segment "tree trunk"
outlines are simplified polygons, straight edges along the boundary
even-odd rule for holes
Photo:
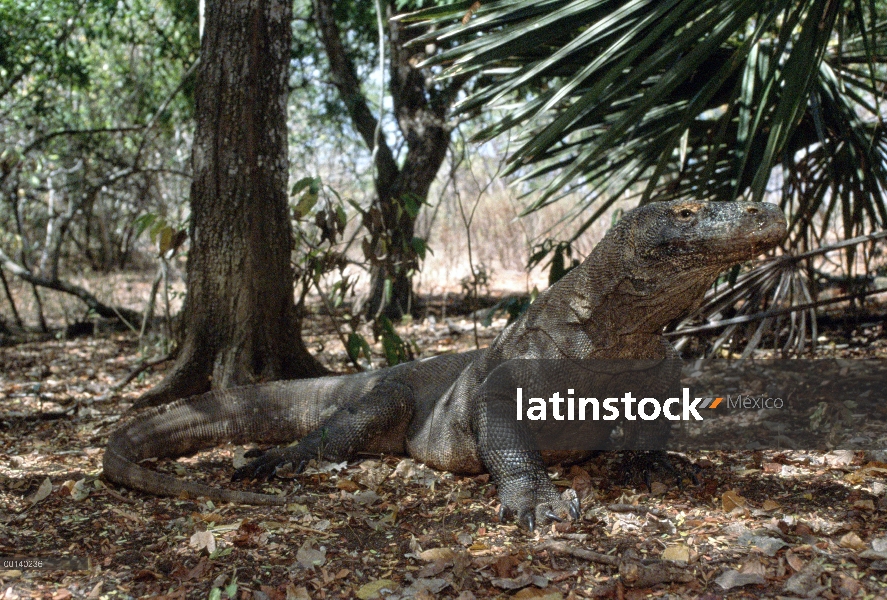
[[[196,129],[193,150],[194,178],[191,189],[190,250],[187,269],[188,294],[183,311],[185,338],[174,367],[164,380],[140,400],[138,406],[154,405],[208,390],[277,379],[315,376],[326,372],[304,348],[294,304],[293,270],[290,262],[292,235],[287,202],[288,171],[286,105],[291,35],[291,3],[286,0],[219,1],[208,2],[196,93]]]

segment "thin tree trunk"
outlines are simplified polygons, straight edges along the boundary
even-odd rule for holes
[[[4,289],[5,294],[11,309],[15,323],[19,329],[24,329],[24,324],[17,309],[16,305],[3,270],[0,267],[0,280]]]

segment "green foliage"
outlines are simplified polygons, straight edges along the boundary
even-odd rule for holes
[[[237,597],[238,585],[236,576],[233,576],[230,583],[223,589],[215,587],[211,589],[209,596],[208,595],[209,600],[222,600],[222,593],[224,593],[226,598],[232,599]],[[210,558],[216,558],[218,552],[218,556],[224,556],[231,553],[232,548],[226,548],[227,552],[217,550]]]
[[[134,224],[134,233],[136,238],[146,231],[148,231],[152,243],[156,244],[158,251],[161,256],[165,256],[170,252],[174,253],[184,242],[187,238],[187,232],[185,228],[181,227],[175,227],[168,222],[163,216],[155,213],[146,213],[136,218]]]
[[[402,208],[411,218],[415,219],[419,212],[422,205],[426,203],[426,199],[418,197],[412,194],[404,194],[401,200],[400,204]]]
[[[294,216],[297,220],[308,214],[317,202],[322,181],[319,177],[305,177],[297,181],[294,185],[291,192],[291,196],[300,196],[294,209]]]
[[[376,320],[379,330],[379,334],[388,366],[394,366],[403,362],[407,362],[413,359],[413,355],[409,346],[399,335],[396,331],[390,319],[381,314]]]
[[[150,213],[180,221],[189,167],[188,149],[194,75],[189,69],[195,62],[198,50],[196,0],[101,0],[90,2],[66,0],[21,1],[0,0],[0,145],[15,152],[4,150],[0,178],[0,231],[15,232],[22,249],[24,263],[31,265],[57,249],[38,246],[49,230],[62,232],[51,243],[61,248],[61,257],[104,270],[119,266],[132,258],[137,216]],[[162,236],[171,244],[176,236],[168,232]],[[9,240],[0,236],[0,244],[9,245]]]
[[[367,361],[371,360],[371,350],[367,341],[363,336],[355,332],[351,332],[348,337],[346,345],[346,350],[351,361],[353,362],[357,362],[361,354]]]
[[[430,251],[427,245],[427,240],[422,238],[417,237],[413,237],[411,241],[411,245],[414,253],[420,260],[424,260],[428,252]]]
[[[502,311],[508,315],[507,323],[510,324],[527,311],[538,295],[538,289],[534,288],[530,296],[512,296],[503,299],[489,309],[481,322],[484,326],[489,327],[492,323],[493,318]]]
[[[0,38],[0,101],[14,101],[19,114],[66,119],[65,125],[75,125],[75,121],[98,117],[102,110],[125,109],[132,123],[149,117],[183,68],[195,60],[198,47],[196,24],[175,19],[192,17],[186,5],[196,6],[195,2],[168,2],[174,9],[172,13],[158,9],[157,3],[146,0],[76,2],[68,0],[49,0],[38,2],[3,0],[0,4],[0,22],[5,23]],[[102,125],[109,126],[115,123],[106,119]],[[80,125],[96,125],[100,123],[81,122]],[[183,106],[190,105],[186,97]]]
[[[371,362],[372,355],[369,343],[358,331],[361,321],[360,314],[342,317],[333,312],[342,306],[349,295],[353,295],[356,280],[344,272],[350,262],[344,253],[342,236],[348,223],[348,212],[365,220],[369,214],[350,198],[344,198],[331,186],[316,176],[307,176],[296,182],[291,189],[291,193],[297,245],[299,250],[295,267],[296,276],[302,288],[302,299],[312,287],[322,294],[349,358],[356,367],[362,368],[361,355],[366,362]],[[408,344],[397,333],[391,321],[382,315],[376,322],[375,333],[381,341],[387,364],[392,366],[412,359],[413,354]],[[426,242],[420,238],[413,238],[413,246],[424,255]],[[321,280],[330,276],[336,277],[327,290],[321,290]],[[342,327],[346,324],[352,330],[346,334]],[[389,295],[391,284],[389,280],[386,285]]]
[[[579,265],[580,261],[573,257],[573,250],[571,242],[556,242],[552,240],[545,240],[543,243],[538,245],[531,256],[528,262],[528,269],[532,269],[539,265],[549,254],[552,257],[547,265],[549,268],[549,274],[548,283],[550,287],[570,271]]]
[[[433,60],[447,67],[445,75],[482,74],[485,82],[457,108],[466,115],[480,109],[501,110],[503,117],[477,135],[486,140],[516,127],[524,133],[521,146],[510,155],[510,172],[542,184],[544,194],[529,210],[544,206],[571,190],[582,194],[589,209],[577,236],[619,199],[635,198],[642,202],[680,198],[728,200],[742,197],[763,200],[775,176],[782,176],[780,195],[783,208],[789,213],[794,244],[821,238],[838,222],[845,236],[887,224],[887,137],[879,119],[887,56],[887,8],[877,2],[814,0],[670,0],[663,2],[631,2],[624,0],[545,0],[538,2],[498,1],[483,3],[463,27],[466,6],[428,11],[441,28],[425,38],[457,43]]]

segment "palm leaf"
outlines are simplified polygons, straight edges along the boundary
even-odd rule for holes
[[[457,107],[462,113],[484,108],[503,116],[476,136],[484,140],[518,127],[523,141],[509,157],[509,173],[541,187],[542,195],[529,209],[537,209],[570,193],[580,192],[589,216],[576,222],[577,232],[585,229],[618,197],[635,197],[641,202],[687,197],[716,200],[769,197],[774,177],[783,181],[780,203],[792,217],[792,246],[804,247],[838,222],[846,238],[887,224],[884,195],[887,178],[887,145],[879,119],[880,98],[887,78],[882,65],[887,61],[887,20],[880,5],[853,0],[770,0],[557,0],[528,2],[510,1],[483,3],[465,27],[452,16],[465,14],[466,7],[418,15],[436,18],[437,30],[417,43],[436,37],[456,42],[430,61],[445,67],[445,75],[471,73],[483,76],[474,92]]]
[[[675,345],[679,349],[690,341],[690,336],[701,332],[722,330],[706,349],[706,354],[713,355],[727,347],[735,348],[739,342],[746,342],[740,357],[748,357],[761,343],[766,332],[772,332],[772,346],[778,353],[800,355],[816,346],[817,334],[815,309],[825,305],[862,299],[868,296],[887,292],[886,288],[874,288],[845,295],[815,301],[809,274],[818,274],[818,267],[810,261],[832,252],[865,244],[878,244],[887,238],[887,232],[876,232],[794,255],[786,255],[766,261],[741,274],[732,282],[725,282],[709,291],[700,307],[676,325],[667,335],[676,338]]]

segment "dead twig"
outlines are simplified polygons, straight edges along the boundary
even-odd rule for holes
[[[619,566],[620,560],[618,557],[600,553],[570,545],[565,542],[550,540],[536,547],[552,553],[562,555],[572,556],[600,564],[611,566]]]
[[[111,389],[116,392],[120,390],[127,385],[142,373],[148,369],[168,361],[175,357],[176,352],[173,351],[159,358],[142,362],[133,369],[120,381],[112,386]]]
[[[644,588],[663,583],[685,583],[694,580],[694,574],[685,566],[667,561],[644,561],[604,554],[573,546],[564,542],[550,540],[536,547],[555,554],[572,556],[600,564],[618,568],[620,578],[594,589],[593,595],[607,595],[615,591],[617,585],[623,585],[634,588]]]

